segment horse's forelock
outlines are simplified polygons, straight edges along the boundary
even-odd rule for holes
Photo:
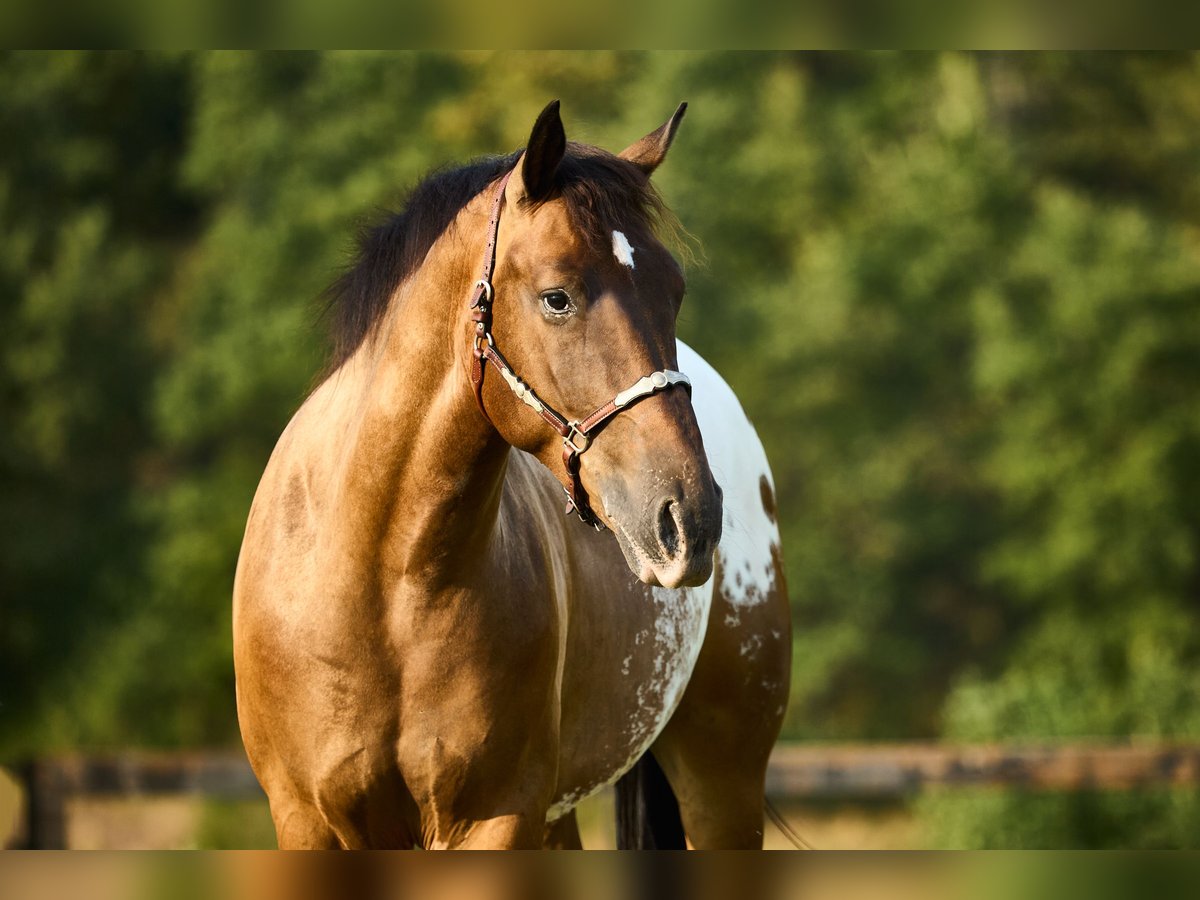
[[[597,148],[572,142],[568,144],[568,151],[557,171],[555,188],[543,203],[561,198],[575,227],[594,249],[602,250],[610,244],[613,230],[624,231],[641,226],[671,242],[676,243],[680,226],[645,173],[629,162]]]

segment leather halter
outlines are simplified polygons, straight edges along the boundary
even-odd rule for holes
[[[589,448],[598,432],[617,414],[652,395],[681,384],[691,392],[691,382],[681,371],[659,370],[643,377],[583,418],[570,420],[539,398],[531,388],[518,377],[496,346],[491,330],[495,292],[491,280],[495,266],[495,255],[500,215],[511,170],[498,183],[493,201],[481,277],[473,285],[469,309],[474,326],[471,376],[477,403],[485,418],[491,421],[484,406],[482,392],[486,363],[491,363],[514,394],[563,438],[563,461],[570,483],[563,487],[567,497],[566,513],[575,512],[585,524],[604,531],[604,527],[591,508],[580,475],[580,455]]]

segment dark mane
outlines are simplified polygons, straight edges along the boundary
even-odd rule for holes
[[[333,344],[329,372],[341,366],[375,330],[397,288],[419,268],[434,243],[468,202],[515,164],[521,151],[504,156],[479,158],[461,167],[437,171],[420,182],[410,193],[400,211],[361,231],[353,264],[327,289],[325,312],[331,327]],[[612,231],[639,222],[674,239],[679,229],[647,177],[635,166],[595,147],[571,143],[557,171],[554,190],[546,200],[562,198],[576,228],[590,241],[600,242]]]

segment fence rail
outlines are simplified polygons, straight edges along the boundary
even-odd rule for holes
[[[876,745],[779,745],[773,754],[767,778],[768,795],[807,799],[901,798],[931,787],[991,787],[1037,791],[1124,790],[1158,786],[1184,786],[1200,784],[1200,744],[1074,744],[1033,746],[914,744]]]
[[[1119,790],[1200,785],[1200,744],[1103,744],[1092,743],[1030,746],[917,744],[857,745],[781,744],[773,753],[767,777],[767,793],[778,800],[833,800],[902,799],[929,788],[984,787],[1040,791]],[[262,790],[241,751],[209,752],[132,752],[93,756],[73,755],[42,758],[13,770],[25,789],[24,824],[19,840],[24,847],[65,848],[68,801],[75,797],[118,797],[187,794],[238,799],[262,797]]]

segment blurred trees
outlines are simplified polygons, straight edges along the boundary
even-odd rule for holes
[[[679,329],[733,384],[763,436],[776,473],[797,631],[789,735],[810,738],[1200,735],[1200,404],[1200,79],[1195,55],[462,54],[3,55],[0,59],[0,223],[0,409],[1,750],[68,744],[212,742],[235,739],[228,611],[233,567],[250,498],[274,440],[311,385],[324,351],[314,301],[343,262],[356,222],[393,203],[429,168],[519,146],[545,100],[561,96],[569,136],[617,150],[659,124],[682,98],[692,105],[679,139],[656,181],[700,247]],[[1066,833],[1090,812],[1069,806],[1032,816],[1016,797],[1006,813],[972,797],[930,803],[947,843],[1033,843]],[[1157,807],[1113,813],[1082,842],[1105,843],[1150,815],[1175,823],[1151,843],[1179,842],[1196,810],[1171,794]]]
[[[105,657],[103,648],[144,598],[143,562],[154,531],[139,510],[142,489],[167,476],[154,465],[151,387],[165,362],[156,351],[150,321],[173,254],[186,245],[196,227],[198,211],[177,181],[189,111],[186,68],[176,59],[164,57],[6,54],[0,62],[0,326],[0,649],[0,741],[7,747],[37,746],[59,719],[71,737],[117,738],[107,710],[77,690],[102,670],[120,668],[126,681],[152,681],[153,675]]]

